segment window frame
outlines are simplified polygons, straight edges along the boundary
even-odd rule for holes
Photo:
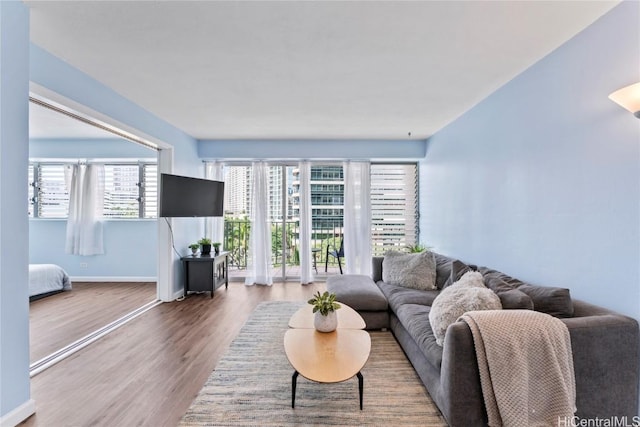
[[[29,159],[29,174],[28,178],[29,194],[29,219],[44,220],[66,220],[68,217],[68,206],[69,200],[67,191],[65,202],[66,212],[64,216],[56,216],[42,215],[42,209],[40,208],[41,196],[40,190],[42,186],[41,178],[41,166],[56,165],[64,167],[71,164],[82,163],[101,164],[107,166],[131,166],[135,165],[138,169],[136,185],[138,189],[138,194],[136,198],[137,204],[137,216],[127,216],[107,215],[103,216],[102,220],[114,220],[118,221],[129,220],[157,219],[158,191],[159,179],[157,178],[158,174],[158,163],[156,159],[146,158],[141,158],[131,159],[124,158],[120,159],[109,159],[88,161],[83,159]],[[147,200],[149,193],[145,190],[149,186],[146,180],[148,173],[145,169],[149,167],[155,167],[155,198],[150,201],[152,204],[155,199],[155,214],[147,215],[149,211]],[[105,198],[107,193],[105,190]]]

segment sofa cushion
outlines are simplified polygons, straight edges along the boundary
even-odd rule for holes
[[[523,292],[517,289],[508,290],[499,292],[494,292],[498,295],[503,309],[516,309],[533,310],[534,308],[533,300],[529,296]]]
[[[407,288],[402,286],[394,285],[381,281],[376,283],[386,298],[392,311],[397,312],[400,307],[405,304],[415,304],[429,306],[431,305],[436,297],[441,292],[438,290],[429,290],[425,291]]]
[[[532,301],[534,310],[546,313],[557,317],[564,318],[573,316],[573,304],[571,298],[569,289],[557,287],[538,286],[529,284],[498,271],[484,267],[477,269],[482,273],[485,278],[485,282],[499,279],[509,285],[528,295]]]
[[[388,251],[384,256],[382,272],[382,281],[395,285],[403,286],[408,288],[426,290],[436,289],[436,263],[433,253],[427,251],[419,253],[402,253],[395,251]]]
[[[416,343],[427,359],[433,366],[439,370],[441,366],[443,350],[441,346],[436,343],[436,339],[429,321],[429,315],[430,307],[424,305],[410,304],[402,304],[395,313],[401,323]]]
[[[534,310],[549,314],[556,317],[563,318],[567,318],[572,317],[574,311],[569,289],[557,287],[537,286],[528,284],[524,284],[517,289],[531,297],[534,306]]]
[[[474,271],[476,269],[473,267],[468,265],[461,261],[457,260],[452,260],[450,264],[450,273],[449,277],[445,282],[441,289],[443,289],[453,284],[459,280],[464,274],[470,271]]]
[[[452,285],[442,290],[433,302],[429,315],[429,320],[438,345],[442,346],[446,331],[449,325],[453,323],[463,314],[468,311],[477,310],[494,310],[501,309],[501,303],[499,297],[491,290],[485,287],[482,275],[480,273],[472,271],[464,274],[460,280]]]
[[[486,286],[497,294],[500,299],[503,309],[524,309],[533,310],[534,308],[533,300],[528,295],[499,278],[491,277],[484,277],[484,282]]]
[[[328,291],[336,294],[337,300],[349,306],[357,311],[386,311],[388,307],[387,300],[382,292],[369,276],[363,275],[348,274],[344,275],[338,275],[327,277],[326,286]]]
[[[438,253],[433,252],[436,263],[436,287],[441,290],[451,275],[451,264],[454,259]]]

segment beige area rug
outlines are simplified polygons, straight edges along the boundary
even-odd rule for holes
[[[179,426],[283,426],[287,425],[378,426],[446,426],[444,419],[424,388],[413,368],[390,332],[371,332],[372,345],[371,356],[362,371],[364,378],[364,410],[359,409],[357,378],[334,384],[318,384],[299,376],[295,409],[291,408],[291,378],[293,371],[284,353],[283,340],[289,317],[303,304],[288,302],[264,302],[256,308],[180,422]]]

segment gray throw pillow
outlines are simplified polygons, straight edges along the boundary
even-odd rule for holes
[[[498,271],[481,266],[478,270],[484,275],[487,286],[493,289],[493,283],[505,284],[522,292],[531,298],[534,310],[546,313],[556,317],[563,318],[572,317],[574,309],[569,289],[565,288],[541,286],[528,284]]]
[[[526,294],[532,299],[535,311],[546,313],[559,318],[568,318],[573,316],[574,310],[572,301],[569,289],[565,288],[530,285],[531,284],[525,284],[517,288]]]
[[[528,295],[499,278],[485,276],[484,281],[485,285],[499,296],[503,309],[521,309],[534,310],[534,305],[533,300]]]
[[[442,346],[447,329],[449,325],[457,321],[460,316],[469,311],[480,310],[498,310],[502,308],[500,298],[492,291],[484,286],[484,282],[481,273],[472,271],[464,274],[459,281],[443,289],[433,302],[429,314],[429,321],[438,345]]]
[[[474,271],[475,269],[459,260],[452,260],[450,267],[450,276],[444,284],[442,288],[443,289],[451,285],[456,282],[466,273],[470,271]]]
[[[432,290],[436,289],[436,263],[433,253],[429,251],[408,254],[394,251],[388,251],[384,257],[382,267],[382,278],[384,282],[394,285],[421,290]]]

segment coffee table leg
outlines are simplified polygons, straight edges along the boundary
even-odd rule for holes
[[[359,373],[358,371],[357,375],[359,383],[359,394],[360,406],[360,410],[364,409],[363,408],[363,376],[360,371]]]
[[[292,408],[295,408],[295,398],[296,392],[297,378],[299,374],[296,370],[292,376]]]

